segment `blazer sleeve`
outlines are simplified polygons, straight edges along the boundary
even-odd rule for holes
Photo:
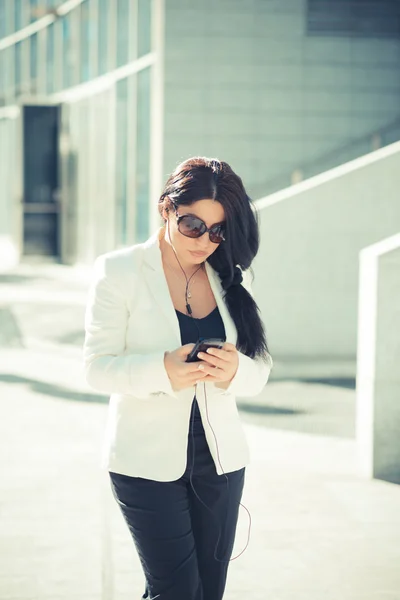
[[[273,364],[272,357],[268,352],[264,358],[257,357],[253,359],[238,350],[239,360],[238,368],[228,387],[225,391],[233,394],[239,396],[249,397],[258,395],[267,383]],[[249,271],[243,272],[243,285],[249,293],[253,296]]]
[[[94,277],[89,291],[85,315],[85,337],[83,353],[84,361],[85,377],[90,386],[101,392],[133,395],[140,398],[147,398],[152,394],[163,392],[176,397],[164,365],[164,351],[147,354],[125,354],[125,338],[129,315],[126,290],[124,294],[122,273],[118,274],[115,265],[116,259],[102,255],[94,262]]]

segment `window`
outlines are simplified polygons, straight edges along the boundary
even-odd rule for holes
[[[151,96],[151,69],[147,68],[137,73],[137,128],[136,151],[136,236],[138,243],[146,240],[149,234],[149,221],[150,185],[150,143],[151,125],[150,114]]]
[[[117,66],[121,66],[127,63],[129,59],[129,23],[130,19],[129,0],[118,0],[117,9],[117,48],[116,46],[117,54]]]
[[[400,0],[308,0],[307,13],[307,31],[309,35],[345,36],[364,37],[400,37]]]
[[[151,9],[152,3],[147,0],[139,0],[138,3],[138,57],[140,57],[150,52],[151,52]]]
[[[74,82],[73,71],[74,73],[74,61],[76,61],[76,49],[74,52],[73,48],[71,32],[72,24],[72,19],[71,14],[68,14],[62,18],[62,28],[63,46],[62,53],[63,69],[62,67],[63,75],[63,87],[67,88],[72,86]]]
[[[15,92],[17,96],[21,93],[21,71],[22,67],[21,52],[21,42],[17,42],[13,48],[15,55],[14,70]]]
[[[98,67],[100,75],[106,73],[108,69],[108,32],[109,6],[109,0],[99,0],[98,7]]]
[[[0,54],[0,107],[6,104],[6,95],[7,83],[5,63],[7,56],[6,52],[2,51]]]
[[[55,50],[55,39],[54,22],[48,26],[47,30],[46,45],[47,46],[46,53],[47,76],[46,77],[47,92],[51,94],[54,90],[54,83],[55,71],[54,73],[55,60],[54,56]]]
[[[14,30],[17,31],[21,29],[22,27],[22,11],[21,0],[14,0]]]
[[[124,79],[116,83],[116,183],[116,198],[117,202],[116,209],[116,213],[117,229],[116,234],[118,243],[122,245],[126,244],[129,234],[127,230],[127,212],[128,208],[127,189],[127,172],[128,166],[127,162],[128,128],[128,80]]]
[[[31,23],[37,20],[41,15],[40,9],[38,9],[38,0],[30,0],[30,2],[28,2],[29,6],[29,13],[28,11],[29,22]]]
[[[30,89],[33,94],[37,93],[37,50],[38,52],[37,44],[38,41],[37,36],[37,32],[29,38],[30,48],[29,58],[30,68],[29,66],[31,84]]]
[[[6,36],[7,32],[6,11],[5,0],[0,0],[0,39]]]
[[[89,1],[81,3],[80,22],[80,78],[81,82],[87,81],[92,77],[90,59],[91,54],[90,50],[91,38],[91,33],[90,10]]]

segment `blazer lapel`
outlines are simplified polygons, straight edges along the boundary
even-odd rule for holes
[[[151,292],[160,309],[163,313],[169,326],[170,326],[179,346],[181,342],[179,323],[171,297],[163,268],[159,240],[162,229],[160,229],[143,244],[143,257],[144,261],[143,270],[143,274]],[[205,265],[208,278],[222,319],[225,327],[226,341],[235,345],[237,338],[236,328],[225,303],[224,298],[224,292],[218,275],[208,262],[206,261]]]
[[[161,252],[159,246],[159,235],[161,230],[159,230],[143,244],[144,257],[143,274],[154,298],[163,314],[177,341],[177,346],[181,346],[181,338],[179,324],[178,320],[169,290],[162,263]]]

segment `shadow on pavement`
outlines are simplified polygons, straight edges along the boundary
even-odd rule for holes
[[[5,274],[0,274],[0,284],[14,284],[25,283],[29,282],[30,283],[34,281],[49,281],[51,278],[42,274],[38,275],[30,274],[18,274],[9,273]]]
[[[0,373],[0,381],[10,384],[24,384],[29,385],[32,391],[40,394],[44,394],[53,397],[62,398],[69,400],[81,402],[102,403],[108,403],[109,397],[105,395],[73,391],[67,388],[20,376],[10,374]]]
[[[109,396],[105,395],[82,392],[76,392],[64,387],[12,374],[0,373],[0,381],[9,384],[20,384],[29,385],[30,389],[34,392],[47,395],[53,397],[63,398],[69,400],[83,402],[87,402],[108,403]],[[238,401],[237,405],[240,410],[246,413],[252,414],[275,415],[297,415],[306,414],[306,411],[299,410],[288,408],[252,404],[247,402],[245,403]]]
[[[327,385],[330,386],[356,390],[356,378],[306,378],[301,380],[302,382],[307,383]]]
[[[320,377],[322,378],[314,377],[271,377],[271,381],[276,382],[287,382],[289,381],[301,383],[318,384],[356,390],[356,379],[353,377]]]
[[[245,403],[238,401],[237,405],[240,410],[247,413],[256,414],[274,414],[295,415],[306,414],[306,411],[297,410],[286,408],[280,408],[272,406],[251,404],[252,403]]]

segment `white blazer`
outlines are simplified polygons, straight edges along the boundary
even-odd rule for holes
[[[196,391],[194,386],[177,392],[173,390],[164,365],[164,352],[174,350],[181,345],[180,328],[163,269],[159,239],[163,232],[162,227],[144,243],[98,256],[94,264],[94,278],[89,292],[85,318],[84,360],[86,380],[94,389],[111,395],[109,405],[101,467],[122,474],[161,481],[173,481],[181,477],[186,469],[190,414],[195,391],[207,440],[218,474],[233,472],[249,463],[249,448],[237,409],[235,396],[256,396],[266,384],[272,365],[272,358],[268,355],[269,364],[240,353],[238,369],[227,390],[222,390],[209,381],[199,384]],[[237,332],[224,301],[224,292],[217,272],[206,262],[206,271],[225,327],[226,341],[236,344]],[[206,390],[208,415],[212,430],[207,420],[205,398]],[[246,273],[244,273],[244,285],[250,290]]]

